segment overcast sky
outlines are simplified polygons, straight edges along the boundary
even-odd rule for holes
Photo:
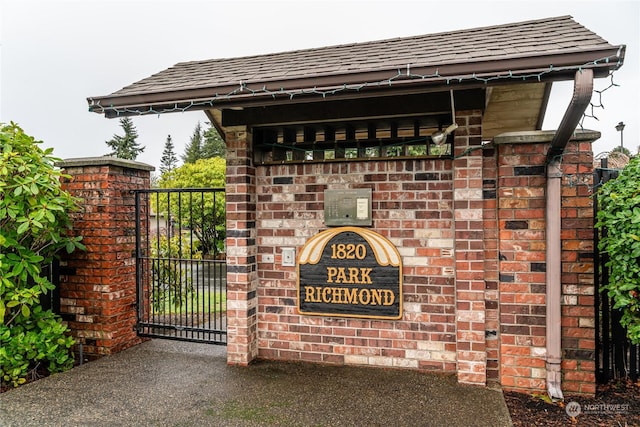
[[[0,0],[0,122],[15,121],[28,133],[43,141],[43,147],[53,147],[56,157],[68,158],[104,155],[110,150],[104,142],[122,131],[117,120],[88,112],[87,97],[107,95],[123,87],[183,61],[234,57],[409,36],[568,15],[613,45],[627,44],[624,66],[613,75],[613,83],[620,86],[607,89],[601,96],[603,107],[593,111],[598,120],[585,119],[584,128],[601,131],[602,137],[594,146],[595,154],[610,150],[620,144],[620,133],[614,129],[619,121],[625,122],[624,145],[635,153],[640,145],[640,66],[640,1],[634,1],[450,1],[303,1],[223,1],[159,0],[137,1],[97,0],[58,1]],[[180,156],[198,121],[208,120],[202,111],[132,117],[139,134],[138,142],[147,149],[136,159],[158,167],[166,136],[170,133]],[[556,129],[571,98],[572,83],[555,84],[543,129]],[[595,90],[602,90],[610,86],[611,79],[598,79]],[[596,94],[591,102],[600,105],[600,97]]]

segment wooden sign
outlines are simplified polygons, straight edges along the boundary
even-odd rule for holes
[[[311,238],[300,251],[297,265],[298,275],[298,310],[300,314],[312,315],[393,319],[400,319],[402,315],[402,267],[401,258],[395,246],[384,237],[368,229],[353,227],[340,227],[324,231]]]

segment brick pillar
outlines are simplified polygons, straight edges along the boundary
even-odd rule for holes
[[[497,148],[499,248],[500,378],[503,388],[527,392],[544,390],[546,386],[546,361],[547,357],[546,328],[546,257],[545,218],[546,156],[554,131],[536,131],[499,135],[493,140]],[[591,131],[575,131],[559,161],[562,174],[561,225],[561,303],[562,389],[565,395],[578,393],[595,394],[595,320],[593,262],[593,162],[591,143],[599,138],[599,133]]]
[[[458,382],[483,385],[486,381],[485,314],[485,303],[483,210],[484,206],[483,195],[483,155],[481,147],[482,123],[482,111],[463,111],[457,113],[456,121],[460,127],[456,130],[454,149],[454,201],[456,280],[456,314]]]
[[[483,214],[484,232],[484,258],[485,269],[484,273],[485,287],[485,332],[487,359],[487,382],[499,383],[500,376],[499,339],[500,320],[499,301],[499,273],[498,266],[499,262],[497,204],[497,185],[496,148],[488,148],[483,150],[483,188],[484,210]]]
[[[593,395],[596,391],[596,381],[595,350],[596,346],[595,325],[595,303],[594,262],[594,248],[593,190],[593,162],[592,141],[599,139],[599,133],[584,131],[575,133],[572,140],[566,147],[562,160],[562,220],[561,224],[562,266],[561,280],[562,286],[562,349],[563,353],[562,370],[563,380],[562,385],[564,394],[572,394],[576,393]]]
[[[135,202],[131,190],[148,189],[150,185],[150,172],[155,168],[142,163],[107,157],[96,157],[64,160],[58,164],[71,178],[63,180],[62,187],[72,195],[82,199],[82,212],[73,214],[73,234],[82,236],[87,250],[64,255],[61,261],[61,277],[60,292],[62,317],[67,321],[77,342],[83,344],[83,352],[90,358],[112,354],[141,342],[135,331],[136,315]]]
[[[546,354],[546,276],[545,205],[546,170],[545,165],[547,147],[544,143],[554,136],[552,132],[545,138],[531,138],[522,142],[516,138],[497,136],[494,141],[497,147],[499,244],[500,338],[501,383],[505,388],[527,390],[544,390],[546,374],[545,366]]]
[[[227,224],[227,323],[228,327],[227,360],[229,364],[245,365],[251,362],[258,355],[257,328],[257,290],[258,286],[256,230],[256,173],[252,158],[251,145],[251,137],[244,127],[225,129],[225,138],[227,146],[226,192]]]

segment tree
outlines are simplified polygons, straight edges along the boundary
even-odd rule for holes
[[[202,148],[203,144],[202,140],[203,136],[200,122],[198,122],[191,138],[190,142],[185,146],[185,150],[184,154],[182,158],[185,164],[189,163],[193,164],[198,160],[203,158],[202,153]]]
[[[74,342],[73,338],[66,335],[67,328],[51,310],[42,310],[39,296],[55,288],[48,278],[41,275],[41,266],[49,264],[61,249],[66,249],[69,253],[77,248],[84,249],[80,237],[72,237],[67,232],[71,226],[70,213],[79,210],[78,200],[61,189],[61,178],[70,178],[55,168],[56,158],[52,157],[52,149],[41,150],[36,140],[15,124],[0,125],[0,207],[0,342],[0,380],[17,386],[24,383],[29,375],[39,368],[44,368],[53,373],[73,367],[73,356],[70,349]]]
[[[194,163],[198,160],[216,157],[224,158],[226,154],[226,145],[217,130],[207,121],[208,128],[203,131],[199,121],[195,128],[190,141],[185,147],[185,152],[182,158],[185,163]]]
[[[222,139],[220,135],[214,126],[207,122],[209,128],[205,130],[203,134],[204,138],[204,145],[202,150],[203,158],[208,158],[215,157],[226,158],[226,144]]]
[[[207,193],[201,197],[181,200],[177,198],[167,199],[167,194],[160,194],[158,198],[152,200],[152,209],[159,214],[174,218],[184,218],[185,224],[177,224],[183,228],[191,230],[199,243],[198,249],[206,256],[214,256],[223,251],[226,227],[225,202],[224,194]],[[162,175],[159,184],[159,188],[201,188],[224,187],[225,179],[226,161],[221,158],[215,157],[208,159],[201,159],[193,163],[186,163],[170,172]]]
[[[120,124],[124,132],[124,135],[114,135],[111,140],[106,141],[106,143],[113,151],[107,155],[130,160],[135,160],[140,153],[144,151],[145,147],[140,147],[136,140],[138,135],[132,120],[128,117],[120,118]]]
[[[174,146],[172,142],[171,135],[168,135],[165,144],[161,159],[160,170],[161,174],[168,172],[176,168],[178,160],[174,150]]]
[[[625,147],[617,146],[611,151],[612,155],[614,153],[620,153],[626,155],[627,157],[631,157],[631,151]]]

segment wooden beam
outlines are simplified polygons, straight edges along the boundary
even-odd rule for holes
[[[391,117],[404,117],[414,115],[427,115],[447,113],[451,111],[450,98],[449,92],[437,92],[373,98],[340,100],[328,100],[324,99],[319,101],[292,105],[276,105],[268,107],[250,107],[242,109],[223,109],[222,114],[222,126],[260,126],[281,125],[291,123],[327,123],[337,121]],[[485,89],[469,89],[454,92],[456,110],[479,109],[484,109],[485,103]]]

